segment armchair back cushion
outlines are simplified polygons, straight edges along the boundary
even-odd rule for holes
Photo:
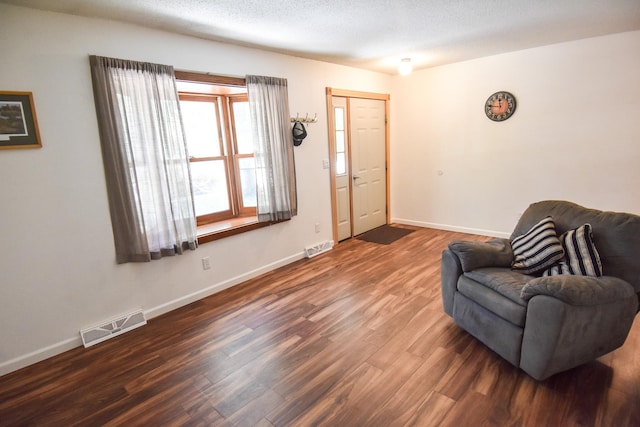
[[[621,278],[631,284],[637,293],[640,293],[640,216],[623,213],[603,211],[585,208],[574,203],[565,201],[543,201],[531,204],[523,214],[511,235],[512,239],[525,233],[534,225],[546,216],[551,216],[554,220],[558,235],[588,223],[592,227],[593,240],[601,259],[603,275]]]

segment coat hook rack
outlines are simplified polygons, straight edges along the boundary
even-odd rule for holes
[[[300,116],[299,113],[296,113],[296,116],[290,118],[291,122],[311,123],[317,123],[318,121],[317,112],[313,117],[309,117],[308,113],[303,117]]]

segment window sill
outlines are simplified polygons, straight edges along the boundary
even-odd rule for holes
[[[258,222],[257,217],[253,216],[254,217],[247,217],[237,218],[201,225],[197,227],[198,244],[202,244],[208,242],[221,239],[227,237],[271,225],[268,223],[264,223]]]

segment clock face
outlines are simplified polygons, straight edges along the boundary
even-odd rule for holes
[[[485,104],[485,112],[488,118],[494,121],[503,121],[512,116],[516,108],[516,102],[515,98],[511,93],[503,91],[495,93],[488,98]]]

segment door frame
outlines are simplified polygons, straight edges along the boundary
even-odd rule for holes
[[[335,128],[332,97],[342,97],[347,98],[347,105],[349,106],[349,98],[356,98],[382,100],[385,102],[385,162],[386,166],[385,170],[386,186],[386,223],[390,224],[390,122],[389,118],[390,104],[390,95],[381,93],[365,92],[332,88],[326,86],[327,110],[327,120],[329,140],[329,155],[330,159],[329,163],[332,211],[332,230],[333,240],[337,245],[338,241],[338,218],[336,192],[336,151]],[[348,160],[349,164],[348,177],[350,189],[350,197],[352,200],[351,139],[349,135],[345,142],[348,146]],[[353,238],[353,218],[351,218],[351,234]],[[349,114],[349,108],[347,108],[347,114]],[[353,211],[351,206],[351,217]]]

